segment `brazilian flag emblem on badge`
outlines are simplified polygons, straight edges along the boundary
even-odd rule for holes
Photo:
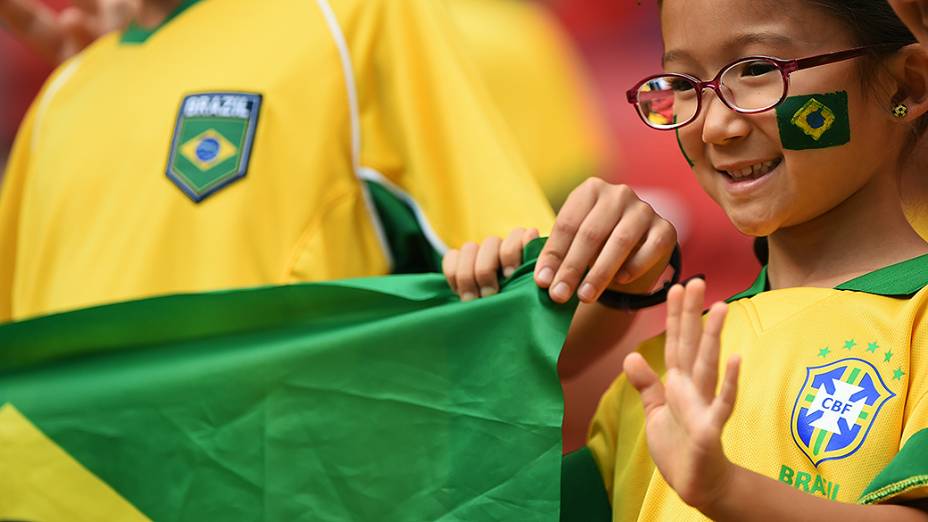
[[[848,97],[845,91],[838,92],[787,97],[776,109],[780,137],[784,148],[790,150],[820,149],[844,145],[850,141],[850,128],[848,108]]]
[[[260,94],[240,93],[197,93],[185,97],[181,104],[171,145],[167,176],[189,197],[195,202],[199,202],[226,186],[246,175],[256,130],[262,98]]]

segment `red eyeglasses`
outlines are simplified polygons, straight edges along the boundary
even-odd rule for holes
[[[712,89],[728,108],[741,114],[756,114],[772,109],[786,99],[789,87],[789,75],[796,71],[856,58],[878,48],[900,48],[895,44],[880,44],[792,60],[784,60],[767,56],[753,56],[742,58],[722,68],[712,81],[703,81],[691,75],[676,73],[663,73],[643,79],[627,92],[628,101],[634,104],[640,117],[650,127],[660,130],[672,130],[688,124],[696,119],[702,107],[702,94],[705,89]]]

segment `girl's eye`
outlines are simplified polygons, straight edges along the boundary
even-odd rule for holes
[[[680,78],[674,78],[669,81],[670,87],[673,91],[678,92],[683,92],[691,90],[694,88],[694,85],[690,82]]]
[[[742,76],[747,77],[760,76],[772,72],[776,70],[776,66],[769,62],[761,61],[746,63],[742,68]]]

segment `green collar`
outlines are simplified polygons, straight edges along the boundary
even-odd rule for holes
[[[138,25],[133,20],[123,33],[119,43],[126,44],[143,44],[154,34],[190,7],[201,0],[182,0],[184,1],[159,24],[155,27],[151,28],[145,28]]]
[[[836,286],[835,289],[853,291],[893,297],[904,297],[912,295],[928,285],[928,253],[914,258],[879,269]],[[769,290],[769,284],[767,276],[767,266],[763,266],[757,278],[749,288],[727,299],[728,303],[745,298],[749,298]]]

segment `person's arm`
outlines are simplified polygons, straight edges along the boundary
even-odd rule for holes
[[[416,215],[438,254],[493,236],[504,238],[514,227],[534,227],[547,236],[555,216],[473,66],[469,63],[444,2],[429,0],[363,0],[365,16],[346,22],[346,34],[356,70],[361,125],[360,148],[360,175],[366,183],[387,183],[409,203],[416,206]]]
[[[802,521],[840,520],[844,522],[859,521],[928,521],[928,515],[916,507],[899,505],[861,505],[835,502],[810,495],[736,465],[725,456],[721,441],[722,431],[734,408],[740,359],[736,356],[729,360],[721,388],[718,394],[720,335],[727,309],[724,303],[713,304],[704,325],[702,318],[705,283],[695,279],[683,287],[677,284],[669,292],[665,352],[667,370],[664,383],[639,353],[632,353],[625,359],[624,369],[629,382],[639,391],[645,411],[648,447],[654,462],[666,481],[686,503],[714,520],[723,521],[783,520]]]
[[[36,109],[34,103],[20,125],[4,174],[0,176],[0,323],[12,320],[14,278],[15,266],[18,248],[18,237],[22,197],[31,157],[30,150]]]
[[[699,509],[706,515],[716,521],[750,521],[789,520],[795,522],[819,522],[825,520],[839,520],[843,522],[928,522],[928,514],[916,506],[894,505],[863,505],[837,502],[807,494],[780,482],[732,464],[725,486],[718,490],[717,498]]]

